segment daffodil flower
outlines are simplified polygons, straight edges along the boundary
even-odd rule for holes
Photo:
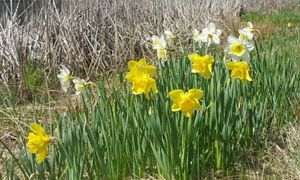
[[[255,35],[251,32],[244,29],[240,29],[242,30],[238,30],[239,34],[239,39],[246,41],[252,40],[254,36]]]
[[[187,92],[185,93],[182,89],[179,89],[169,92],[169,96],[172,101],[173,101],[172,110],[173,112],[182,111],[183,115],[190,118],[194,110],[201,109],[203,108],[199,102],[199,99],[203,97],[204,92],[200,89],[191,89]]]
[[[192,62],[192,73],[198,73],[202,75],[204,77],[202,78],[209,79],[211,77],[212,73],[212,65],[214,61],[214,59],[213,57],[209,55],[201,56],[200,55],[196,53],[191,53],[193,54],[188,55],[189,60]]]
[[[252,81],[252,79],[250,75],[250,67],[248,62],[244,61],[241,61],[237,62],[229,62],[226,64],[227,68],[231,70],[231,75],[232,77],[240,80],[244,82],[248,81]]]
[[[167,41],[172,42],[176,39],[176,37],[171,31],[167,30],[163,33],[165,33]]]
[[[158,92],[155,80],[151,77],[155,74],[156,70],[156,67],[151,65],[147,65],[146,59],[143,58],[137,62],[137,61],[132,60],[128,62],[129,71],[126,75],[125,77],[131,84],[132,82],[132,90],[133,94],[137,95],[140,94],[145,94],[146,98],[148,99],[150,98],[149,94],[150,92],[154,93]]]
[[[199,37],[199,40],[202,42],[208,43],[208,47],[209,46],[212,44],[220,44],[220,40],[219,36],[221,35],[222,31],[220,29],[216,29],[216,27],[214,23],[209,23],[207,27],[203,29]]]
[[[159,49],[166,49],[167,45],[167,43],[164,37],[165,36],[161,36],[159,39],[159,37],[154,35],[153,37],[152,35],[152,48],[156,50]]]
[[[70,72],[68,68],[67,68],[64,64],[60,70],[60,74],[57,75],[58,79],[59,79],[62,86],[62,90],[65,92],[67,92],[69,87],[70,87],[70,82],[71,82],[73,78],[74,77],[70,76]]]
[[[80,95],[85,89],[86,91],[86,89],[91,82],[87,82],[83,79],[76,78],[72,80],[74,81],[73,82],[75,86],[76,94],[76,95]]]
[[[225,49],[224,52],[230,56],[234,61],[237,61],[242,59],[247,60],[250,58],[249,53],[251,51],[254,49],[254,45],[252,43],[245,41],[241,39],[238,39],[233,36],[229,36],[228,39],[228,45]]]
[[[241,39],[247,41],[252,40],[254,37],[254,32],[257,31],[253,28],[253,24],[250,22],[247,23],[248,26],[238,31],[239,33],[239,39]]]
[[[53,138],[46,134],[45,130],[41,125],[36,123],[32,123],[30,126],[30,128],[31,132],[29,134],[27,138],[28,141],[27,146],[30,153],[35,154],[36,154],[36,162],[39,164],[45,160],[48,154],[48,146]]]
[[[193,39],[195,42],[199,42],[200,40],[200,32],[196,29],[194,29],[193,32]]]

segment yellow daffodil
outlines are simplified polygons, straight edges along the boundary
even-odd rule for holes
[[[209,23],[206,28],[203,29],[199,37],[199,40],[202,42],[204,42],[208,44],[208,46],[212,44],[220,44],[220,40],[219,36],[221,35],[222,31],[220,29],[216,29],[216,27],[214,23]]]
[[[88,86],[88,85],[92,83],[90,82],[86,82],[85,80],[76,78],[77,79],[73,79],[73,82],[75,86],[76,94],[76,95],[80,95]]]
[[[155,80],[151,77],[155,74],[156,70],[156,67],[151,65],[147,65],[146,59],[143,58],[137,62],[137,61],[132,60],[128,62],[129,71],[125,77],[131,84],[132,82],[132,88],[133,94],[137,95],[138,94],[145,94],[146,98],[150,98],[149,94],[150,92],[154,93],[158,92]]]
[[[250,67],[248,62],[244,61],[241,61],[237,62],[229,62],[226,64],[227,68],[231,70],[231,75],[232,77],[240,80],[244,82],[248,81],[252,81],[252,79],[250,75]]]
[[[209,79],[211,77],[212,73],[212,65],[214,61],[214,59],[213,57],[209,55],[201,56],[200,55],[196,53],[191,53],[193,54],[188,55],[189,60],[192,62],[192,73],[198,73],[202,75],[204,77],[202,78]]]
[[[62,86],[62,90],[65,92],[67,92],[69,87],[70,87],[70,82],[71,82],[73,78],[74,77],[70,76],[70,72],[68,68],[67,67],[63,65],[61,69],[60,70],[60,74],[57,75],[58,79],[59,79]]]
[[[173,101],[172,110],[173,112],[182,111],[183,115],[187,117],[191,117],[193,111],[197,109],[202,109],[202,107],[200,103],[199,104],[199,99],[203,97],[204,92],[200,89],[191,89],[187,92],[186,93],[182,90],[181,89],[177,89],[170,92],[169,91],[169,96],[172,101]]]
[[[252,23],[251,22],[247,22],[247,24],[248,26],[244,28],[244,30],[249,32],[253,33],[258,30],[254,29],[254,27]]]
[[[43,162],[46,158],[48,154],[48,146],[50,143],[52,139],[49,135],[46,134],[45,130],[41,125],[36,123],[32,123],[30,126],[31,131],[28,136],[27,139],[28,139],[28,143],[27,146],[30,153],[35,154],[36,154],[36,159],[37,163],[39,163]]]
[[[254,49],[254,45],[252,43],[245,41],[241,39],[238,39],[233,36],[229,36],[228,39],[228,45],[225,49],[224,52],[229,55],[232,59],[236,61],[239,60],[243,59],[247,60],[250,58],[249,53],[251,51]]]

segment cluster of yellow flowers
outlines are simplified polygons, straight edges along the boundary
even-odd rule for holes
[[[231,72],[231,76],[244,82],[253,80],[250,75],[250,66],[248,62],[250,58],[250,53],[254,48],[254,44],[249,41],[253,40],[255,31],[256,31],[253,27],[252,23],[248,22],[248,26],[238,31],[240,36],[237,38],[231,35],[227,38],[228,44],[224,51],[231,61],[226,62],[226,66]],[[130,60],[128,64],[129,68],[129,72],[127,73],[126,78],[132,85],[132,90],[133,94],[145,94],[148,100],[150,97],[149,92],[156,93],[158,92],[156,84],[153,76],[156,70],[156,66],[148,65],[144,58],[139,61]],[[200,89],[191,89],[186,93],[180,89],[170,91],[169,96],[174,103],[172,107],[172,111],[181,111],[187,117],[191,117],[192,112],[197,109],[201,109],[201,105],[199,104],[199,100],[203,95],[203,91]],[[206,55],[202,56],[197,53],[190,53],[187,58],[191,61],[192,73],[199,73],[204,79],[208,79],[212,76],[213,70],[214,57],[210,55]],[[193,33],[193,40],[201,45],[201,43],[205,43],[208,47],[213,44],[220,44],[220,36],[223,32],[219,29],[217,29],[214,23],[209,23],[206,28],[203,29],[201,33],[195,29]],[[166,31],[167,42],[163,34],[160,38],[154,35],[152,38],[152,43],[153,49],[157,50],[157,54],[158,58],[165,58],[167,53],[167,46],[171,44],[171,41],[174,41],[176,37],[172,32]]]
[[[226,66],[231,72],[231,76],[244,82],[247,81],[252,81],[250,74],[250,67],[248,61],[250,57],[249,54],[255,47],[251,41],[254,37],[255,30],[250,22],[249,22],[247,27],[239,30],[239,37],[229,36],[227,40],[228,44],[224,51],[230,58],[231,62],[226,62]],[[132,84],[132,91],[134,95],[145,94],[146,98],[150,100],[150,93],[156,94],[158,91],[155,79],[153,77],[155,74],[157,69],[155,66],[147,64],[146,59],[143,58],[138,61],[132,60],[128,62],[129,71],[124,78]],[[200,110],[202,107],[199,101],[204,95],[203,89],[189,89],[187,93],[180,89],[176,89],[169,92],[168,94],[173,103],[171,110],[174,112],[181,111],[185,117],[191,117],[194,110]],[[53,138],[46,134],[45,129],[40,125],[36,123],[32,123],[30,126],[31,131],[28,136],[28,143],[27,145],[30,153],[36,154],[36,159],[37,163],[43,162],[46,158],[48,154],[48,146],[51,142]],[[214,56],[206,55],[202,56],[196,53],[192,53],[188,55],[188,59],[191,61],[192,73],[198,73],[205,79],[211,78],[213,71]],[[61,83],[63,92],[67,92],[70,87],[72,82],[74,83],[76,94],[79,95],[92,83],[72,76],[70,75],[70,71],[66,66],[62,66],[60,72],[57,76]],[[207,27],[203,29],[201,33],[195,29],[193,33],[193,40],[201,45],[201,43],[205,43],[208,47],[213,44],[220,44],[220,36],[222,32],[221,30],[216,28],[215,24],[209,23]],[[165,59],[167,54],[168,47],[172,45],[176,37],[171,31],[166,31],[161,37],[153,36],[152,39],[152,43],[153,49],[157,51],[157,55],[159,59]]]

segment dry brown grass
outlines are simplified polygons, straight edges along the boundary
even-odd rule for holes
[[[23,74],[23,67],[28,59],[33,59],[45,67],[47,75],[57,71],[59,65],[64,64],[76,71],[86,78],[90,78],[97,75],[99,71],[111,71],[122,67],[128,59],[137,59],[141,57],[153,57],[152,51],[147,42],[147,38],[154,34],[161,34],[165,29],[169,29],[180,35],[186,34],[190,34],[193,28],[201,28],[209,21],[213,21],[220,24],[225,20],[231,20],[239,16],[246,10],[265,10],[269,11],[288,7],[294,1],[280,0],[255,1],[237,0],[228,1],[218,0],[203,0],[199,1],[189,0],[155,0],[151,1],[121,0],[106,0],[98,1],[94,0],[68,1],[63,1],[61,12],[60,10],[51,4],[49,0],[39,13],[32,15],[28,22],[22,25],[18,24],[16,16],[6,16],[2,18],[0,29],[0,69],[1,71],[0,82],[7,84],[13,80],[19,82],[22,86]],[[224,22],[227,26],[225,30],[232,28]]]

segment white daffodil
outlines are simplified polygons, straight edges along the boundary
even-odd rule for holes
[[[249,25],[245,28],[243,29],[249,32],[253,33],[257,30],[255,30],[253,24],[251,22],[247,22],[247,25]]]
[[[254,36],[254,32],[257,31],[253,28],[253,24],[250,22],[247,23],[248,26],[240,30],[239,31],[239,39],[246,40],[246,41],[248,40],[252,40]]]
[[[167,30],[163,33],[165,33],[167,41],[173,42],[171,41],[173,41],[177,38],[176,37],[171,31]]]
[[[73,78],[74,77],[70,76],[70,72],[68,68],[67,68],[64,64],[60,70],[60,74],[57,75],[58,79],[59,79],[62,86],[62,90],[65,92],[67,92],[69,87],[70,87],[70,82],[71,82]]]
[[[199,39],[203,42],[208,43],[208,46],[212,44],[212,43],[216,44],[220,44],[220,40],[219,36],[221,35],[222,31],[220,29],[216,29],[216,27],[214,23],[209,23],[207,27],[203,29],[200,35]]]
[[[153,49],[166,49],[167,45],[167,43],[164,37],[165,36],[161,36],[159,39],[159,37],[154,35],[153,37],[152,35],[152,45]]]
[[[240,29],[242,30],[238,30],[239,34],[239,39],[247,41],[252,40],[254,36],[254,34],[249,31],[248,31],[244,29]]]
[[[77,79],[73,79],[73,83],[75,84],[76,95],[80,95],[87,87],[89,84],[89,83],[82,79],[75,78]]]
[[[228,40],[228,45],[225,49],[224,52],[230,56],[234,61],[243,60],[247,60],[250,58],[248,53],[254,49],[254,45],[252,43],[245,41],[241,39],[239,39],[233,36],[229,36],[227,42]]]
[[[197,42],[200,41],[200,32],[196,29],[194,29],[193,32],[193,40]]]

